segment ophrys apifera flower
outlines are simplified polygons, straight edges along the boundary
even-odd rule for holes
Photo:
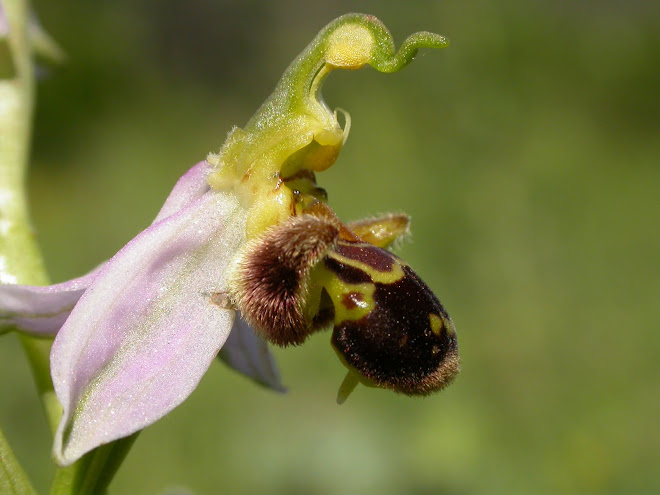
[[[424,395],[447,386],[459,369],[454,325],[439,301],[409,266],[385,248],[408,230],[408,217],[396,214],[344,225],[328,206],[326,192],[317,185],[315,174],[333,165],[347,137],[350,119],[346,113],[343,127],[319,94],[325,77],[335,69],[358,69],[367,64],[382,72],[395,72],[409,63],[420,47],[444,47],[447,41],[437,35],[420,32],[408,38],[397,53],[388,30],[374,17],[351,13],[327,25],[285,72],[274,92],[244,128],[233,128],[219,152],[191,169],[178,183],[153,224],[133,239],[109,261],[87,277],[49,288],[3,287],[0,320],[39,333],[59,329],[51,355],[52,379],[64,413],[55,438],[54,454],[59,463],[68,464],[95,447],[138,431],[166,414],[189,396],[218,352],[237,337],[253,340],[225,358],[240,369],[240,359],[251,358],[262,367],[251,375],[269,384],[279,384],[259,338],[283,346],[302,343],[311,333],[333,324],[332,345],[348,372],[338,397],[342,402],[358,382],[412,395]]]

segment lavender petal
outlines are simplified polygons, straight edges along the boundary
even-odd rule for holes
[[[86,289],[94,280],[101,268],[100,267],[81,277],[51,286],[31,286],[4,284],[0,286],[0,334],[16,327],[27,333],[39,336],[51,336],[56,334]]]
[[[265,341],[255,333],[254,329],[241,317],[240,312],[237,312],[232,330],[228,338],[218,356],[226,364],[241,373],[261,384],[280,392],[285,392],[286,388],[282,385],[277,367]]]
[[[49,286],[33,286],[0,284],[0,335],[14,328],[38,336],[54,336],[68,317],[74,306],[98,273],[98,268],[87,275],[65,282]],[[198,163],[182,176],[174,187],[153,223],[157,222],[176,213],[202,196],[210,189],[207,182],[207,176],[212,167],[207,161]]]
[[[183,401],[192,392],[226,340],[233,323],[234,311],[223,304],[226,267],[244,240],[245,214],[233,196],[210,191],[180,211],[149,227],[130,242],[105,265],[74,309],[55,340],[51,356],[51,371],[56,393],[63,408],[63,416],[55,437],[54,456],[60,465],[68,465],[97,446],[134,433],[159,419]]]
[[[208,162],[202,161],[192,167],[178,180],[155,219],[153,224],[177,212],[202,196],[211,189],[207,181],[208,174],[213,168]]]

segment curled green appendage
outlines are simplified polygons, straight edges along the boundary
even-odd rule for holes
[[[337,111],[330,110],[322,98],[321,89],[326,76],[335,69],[355,70],[369,64],[381,72],[396,72],[412,61],[419,48],[440,48],[449,45],[444,37],[426,32],[420,32],[408,37],[397,52],[391,34],[377,18],[362,14],[347,14],[328,24],[286,70],[274,91],[243,129],[233,128],[219,154],[209,156],[209,161],[216,166],[216,171],[210,176],[209,184],[217,190],[232,190],[250,211],[247,228],[248,238],[257,235],[265,229],[286,219],[292,211],[295,191],[287,185],[287,180],[327,169],[335,162],[348,134],[350,119],[347,113],[342,111],[344,126],[340,124]],[[315,185],[312,178],[307,189],[312,190]]]
[[[261,130],[289,119],[292,113],[314,116],[330,130],[336,127],[336,119],[333,114],[325,105],[320,94],[322,83],[329,72],[336,69],[356,70],[367,64],[382,72],[395,72],[403,68],[412,61],[419,48],[441,48],[449,45],[447,39],[437,34],[425,32],[416,33],[406,39],[397,53],[392,36],[385,26],[375,17],[363,14],[347,14],[328,24],[286,70],[275,91],[248,123],[246,130]]]
[[[408,37],[396,53],[390,37],[390,45],[378,52],[378,57],[374,57],[370,63],[373,67],[382,72],[390,73],[399,71],[410,63],[414,58],[420,48],[443,48],[449,46],[449,42],[445,37],[429,32],[418,32]]]

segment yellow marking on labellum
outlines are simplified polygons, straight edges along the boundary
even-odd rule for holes
[[[373,295],[376,289],[375,285],[370,283],[354,284],[348,284],[334,276],[325,287],[334,304],[335,312],[335,323],[343,321],[355,321],[360,320],[369,314],[375,306]],[[344,299],[348,296],[350,304]]]
[[[444,326],[443,320],[439,315],[432,313],[429,314],[430,325],[432,332],[437,335],[441,335],[440,334]]]
[[[362,319],[372,311],[375,306],[373,297],[376,287],[372,282],[354,284],[343,281],[321,263],[319,263],[311,270],[309,279],[311,282],[308,291],[305,315],[308,320],[318,311],[321,290],[325,289],[332,302],[334,309],[334,324],[344,321],[356,321]]]
[[[397,259],[392,265],[392,270],[386,272],[380,271],[371,266],[351,258],[343,256],[335,252],[332,252],[327,255],[339,262],[357,269],[367,274],[374,283],[389,284],[393,284],[402,279],[405,275],[403,268],[404,263]]]

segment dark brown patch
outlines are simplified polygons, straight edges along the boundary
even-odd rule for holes
[[[333,258],[330,253],[324,260],[325,266],[337,276],[338,278],[346,283],[354,284],[363,283],[368,283],[372,281],[371,276],[363,270],[354,267]]]
[[[459,371],[458,347],[455,333],[449,333],[445,326],[437,335],[430,330],[429,313],[439,314],[449,322],[449,316],[436,297],[421,279],[408,266],[403,266],[405,277],[392,284],[376,284],[374,295],[375,309],[359,321],[344,321],[335,326],[332,338],[333,345],[342,355],[348,364],[357,369],[360,373],[380,386],[410,395],[426,395],[447,386]]]
[[[238,283],[233,295],[237,306],[248,321],[254,325],[267,340],[282,346],[302,343],[311,332],[311,325],[305,321],[303,311],[306,293],[306,285],[310,269],[322,258],[337,236],[339,227],[327,218],[305,215],[294,217],[272,228],[248,247],[245,256],[240,263],[236,279]]]
[[[341,240],[336,244],[335,252],[349,259],[357,261],[366,265],[380,272],[391,272],[393,266],[397,258],[391,253],[375,246],[365,243],[348,242]]]
[[[356,292],[350,292],[342,295],[342,299],[341,301],[343,306],[347,309],[353,309],[357,307],[359,303],[364,301],[362,293]]]

